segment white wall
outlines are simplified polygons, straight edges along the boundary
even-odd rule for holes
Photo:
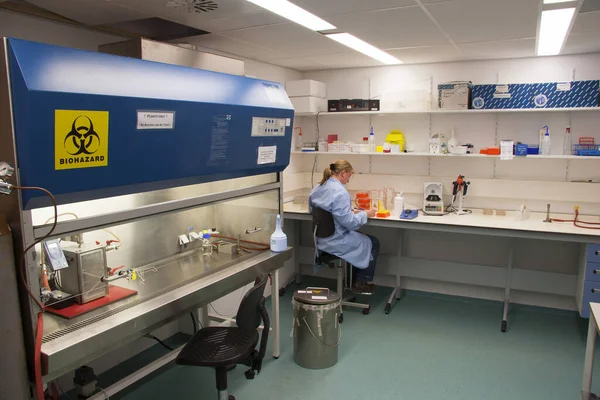
[[[570,182],[582,179],[600,180],[600,160],[518,159],[508,161],[482,158],[410,156],[406,157],[362,156],[346,156],[357,173],[348,186],[349,190],[365,190],[389,187],[405,192],[407,204],[415,208],[422,206],[423,181],[442,181],[448,203],[451,184],[458,174],[464,174],[472,183],[464,206],[476,208],[515,209],[524,203],[532,210],[545,211],[546,203],[551,203],[553,211],[571,213],[574,205],[579,205],[583,214],[600,214],[600,185]],[[327,83],[327,98],[381,98],[383,111],[397,106],[400,99],[409,108],[435,108],[437,83],[469,79],[474,84],[497,83],[526,83],[554,81],[600,79],[600,53],[560,57],[428,64],[305,72],[304,77]],[[294,125],[302,127],[304,139],[310,141],[336,133],[341,141],[359,142],[374,126],[377,142],[381,144],[390,130],[398,129],[404,132],[408,151],[427,152],[430,132],[450,135],[453,127],[460,142],[473,144],[477,153],[480,148],[498,145],[500,140],[508,139],[536,145],[539,128],[549,125],[553,143],[552,154],[562,154],[565,126],[571,125],[575,143],[580,136],[593,136],[600,144],[600,111],[581,112],[457,115],[406,114],[325,116],[317,117],[297,117]],[[504,285],[502,267],[506,253],[506,241],[495,239],[413,232],[391,232],[380,229],[370,230],[384,240],[379,279],[399,271],[410,277],[402,284],[407,288],[477,297],[500,299],[503,291],[481,288],[485,286],[500,288]],[[575,245],[559,246],[528,240],[523,250],[517,251],[516,266],[519,270],[512,282],[523,291],[538,296],[517,295],[518,301],[530,304],[547,304],[574,309],[576,257],[566,256],[578,253]],[[340,156],[325,153],[317,156],[313,154],[294,154],[285,175],[286,192],[317,184],[326,165]],[[562,300],[552,302],[538,285],[536,279],[541,279],[562,296]],[[485,279],[473,279],[481,265],[491,265]],[[302,245],[310,247],[310,234],[304,231]],[[310,263],[310,255],[300,254],[301,262]],[[417,265],[414,259],[426,259],[427,263]],[[539,273],[541,269],[558,275]],[[311,183],[313,165],[315,172]]]

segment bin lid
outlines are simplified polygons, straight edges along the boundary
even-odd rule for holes
[[[341,299],[340,295],[326,288],[309,288],[302,290],[297,290],[294,294],[293,299],[301,303],[319,305],[326,305],[334,303],[339,302]]]

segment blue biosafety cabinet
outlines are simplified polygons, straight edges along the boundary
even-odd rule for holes
[[[59,203],[72,202],[225,179],[283,171],[289,164],[294,110],[282,84],[262,80],[100,53],[83,51],[15,39],[8,39],[10,80],[18,167],[22,185],[44,187],[55,195]],[[44,193],[23,192],[24,208],[32,208],[47,205]]]

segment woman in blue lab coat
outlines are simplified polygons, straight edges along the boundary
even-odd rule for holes
[[[368,283],[373,280],[377,257],[379,253],[380,243],[376,237],[356,232],[360,227],[367,223],[368,217],[373,217],[377,214],[375,210],[365,211],[353,211],[350,196],[344,185],[348,183],[353,174],[353,168],[347,160],[337,160],[326,168],[323,174],[323,178],[318,186],[313,189],[309,197],[309,206],[320,208],[331,213],[335,224],[335,233],[327,238],[318,238],[317,243],[320,250],[336,256],[351,264],[354,269],[355,282],[352,289],[355,293],[370,294],[374,291],[374,285]]]

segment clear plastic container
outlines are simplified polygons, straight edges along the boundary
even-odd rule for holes
[[[572,155],[573,153],[573,144],[571,132],[571,128],[567,127],[566,129],[563,146],[563,155]]]

